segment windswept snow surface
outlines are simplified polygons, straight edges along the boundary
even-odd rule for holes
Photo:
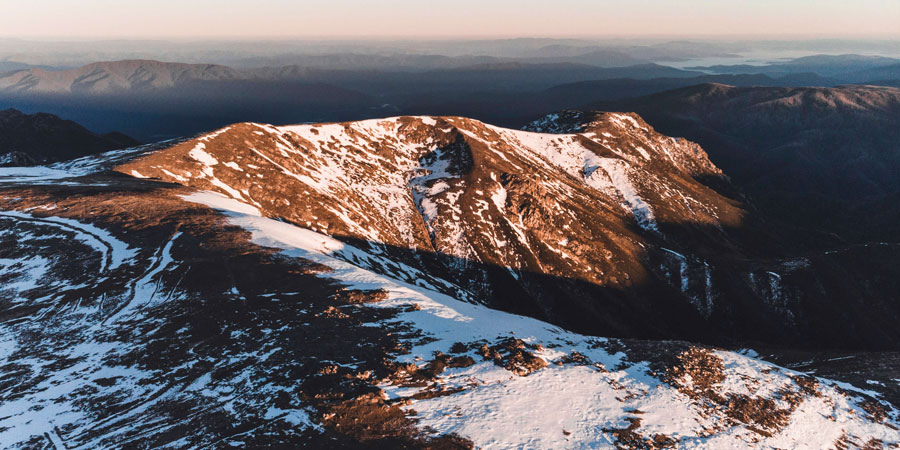
[[[0,211],[0,218],[5,217],[36,222],[57,228],[66,233],[71,233],[74,238],[81,241],[94,249],[102,255],[100,273],[117,268],[125,262],[135,256],[135,251],[122,241],[114,237],[107,231],[90,224],[83,223],[70,219],[58,217],[37,217],[29,214],[16,211]]]
[[[862,419],[866,414],[851,396],[845,395],[828,383],[819,383],[820,397],[803,397],[786,426],[767,436],[705,409],[682,391],[649,375],[646,363],[630,363],[623,353],[608,353],[603,345],[607,340],[570,333],[540,321],[462,302],[444,294],[383,276],[348,262],[361,251],[328,236],[256,215],[252,208],[217,194],[206,193],[184,197],[227,212],[231,223],[252,232],[252,241],[262,246],[280,248],[286,255],[314,261],[333,269],[320,276],[331,278],[358,289],[384,289],[389,299],[367,307],[397,307],[417,305],[398,317],[433,339],[410,341],[411,350],[399,360],[421,365],[438,351],[446,353],[455,342],[493,342],[511,336],[537,346],[534,354],[551,364],[526,376],[519,376],[491,362],[481,361],[468,367],[447,369],[437,378],[441,389],[455,391],[432,398],[412,399],[423,388],[382,384],[388,398],[409,397],[408,410],[416,410],[420,425],[442,433],[454,432],[473,441],[478,448],[616,448],[616,441],[610,430],[626,429],[633,420],[640,419],[638,430],[646,437],[661,434],[677,440],[676,448],[740,449],[747,448],[828,448],[843,436],[900,444],[900,434],[892,427]],[[719,395],[742,394],[771,398],[782,407],[784,402],[775,393],[782,389],[798,389],[793,372],[737,353],[716,350],[712,353],[722,360],[724,378],[715,386]],[[575,352],[585,356],[589,364],[563,363],[563,358]]]
[[[631,167],[625,154],[612,158],[599,156],[593,151],[580,144],[577,134],[564,134],[556,135],[530,132],[491,127],[494,131],[509,136],[537,156],[562,169],[571,175],[580,179],[593,188],[620,198],[622,207],[631,212],[640,226],[648,230],[656,230],[657,228],[652,208],[639,194],[631,180]]]
[[[273,357],[285,343],[279,340],[253,339],[244,345],[243,340],[219,335],[211,355],[190,340],[196,320],[177,326],[196,290],[179,288],[196,261],[186,262],[177,254],[191,244],[177,228],[165,237],[139,229],[105,228],[110,222],[37,215],[23,211],[56,211],[52,204],[15,211],[0,211],[0,303],[4,312],[0,332],[0,449],[220,448],[263,423],[274,424],[286,422],[289,432],[315,428],[302,404],[282,401],[293,381],[280,384],[280,374],[271,368],[282,355]],[[202,427],[198,424],[224,424],[237,428],[225,434]],[[253,326],[231,332],[273,332],[252,321]],[[250,206],[240,211],[254,212]]]
[[[17,182],[37,180],[52,180],[73,176],[70,172],[45,166],[35,166],[31,167],[0,167],[0,181],[7,182]]]
[[[15,167],[0,167],[0,183],[20,183],[24,182],[33,183],[48,183],[63,179],[83,176],[104,170],[158,147],[172,144],[175,140],[170,140],[158,143],[124,149],[115,150],[96,155],[91,155],[71,160],[43,166]]]

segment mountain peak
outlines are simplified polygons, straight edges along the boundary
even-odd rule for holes
[[[686,318],[676,324],[665,321],[637,294],[612,293],[636,284],[651,290],[667,284],[666,276],[640,262],[651,246],[668,233],[712,247],[721,244],[721,230],[738,225],[744,213],[738,206],[695,180],[700,174],[720,174],[696,144],[658,134],[633,114],[596,114],[580,133],[552,134],[506,129],[463,117],[406,116],[355,122],[279,126],[251,123],[235,124],[118,167],[122,173],[174,182],[217,192],[257,208],[265,216],[276,217],[308,229],[376,248],[409,266],[428,268],[460,283],[460,295],[515,312],[526,313],[596,333],[669,333],[673,327],[695,335],[700,328],[689,325],[710,312],[707,301],[685,297],[671,304],[672,313]],[[584,287],[557,286],[559,298],[569,298],[584,314],[561,316],[545,293],[510,283],[530,279],[538,285],[558,275],[577,279]],[[585,304],[576,291],[599,291],[608,302],[633,311],[631,318],[610,317],[599,303]],[[684,245],[672,241],[670,249]]]
[[[547,115],[538,119],[525,126],[524,130],[547,133],[560,134],[579,133],[594,139],[600,139],[606,143],[615,141],[616,148],[629,147],[637,149],[643,155],[656,154],[656,158],[663,158],[676,167],[695,177],[705,176],[724,177],[721,171],[709,160],[707,155],[699,146],[688,141],[675,138],[667,138],[683,144],[671,147],[652,145],[644,145],[648,140],[652,141],[661,136],[637,113],[567,110]],[[645,160],[650,160],[649,155]]]

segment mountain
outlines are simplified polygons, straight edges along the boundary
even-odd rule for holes
[[[2,60],[0,63],[0,74],[16,71],[36,68],[48,70],[53,70],[58,68],[47,66],[37,66],[29,64],[14,61]]]
[[[772,65],[776,67],[789,68],[793,71],[804,72],[814,72],[823,75],[839,76],[845,73],[857,70],[868,69],[897,64],[900,60],[893,58],[878,56],[847,54],[841,55],[813,55],[797,58],[786,62],[776,63]]]
[[[585,64],[599,67],[612,68],[638,65],[650,63],[647,59],[633,56],[620,50],[600,49],[584,49],[589,51],[579,52],[574,52],[574,54],[564,54],[552,56],[542,56],[522,59],[523,62],[540,64],[553,63],[572,63]],[[558,52],[551,48],[551,52]]]
[[[239,71],[225,66],[172,63],[138,60],[97,63],[65,71],[26,70],[0,75],[0,101],[18,109],[43,111],[72,118],[90,128],[117,129],[142,141],[156,141],[191,134],[243,120],[294,121],[333,120],[351,117],[365,117],[382,113],[385,102],[354,90],[343,88],[321,81],[333,76],[333,72],[307,71],[305,77],[291,71],[280,72],[275,70]]]
[[[446,73],[453,74],[483,71],[525,71],[529,72],[554,71],[565,69],[571,71],[579,71],[587,73],[591,79],[600,80],[625,78],[640,79],[639,80],[669,77],[676,78],[688,78],[702,75],[702,72],[686,71],[656,64],[642,64],[617,67],[594,67],[586,62],[567,62],[537,63],[508,62],[460,67]],[[441,72],[438,76],[444,75]]]
[[[655,61],[675,61],[701,58],[720,57],[736,57],[740,46],[726,43],[704,42],[686,41],[681,40],[664,42],[647,46],[637,46],[629,47],[626,51],[636,54],[642,55]]]
[[[452,90],[463,86],[478,90],[521,88],[530,89],[534,86],[545,88],[564,81],[619,78],[691,77],[702,74],[654,64],[623,65],[612,67],[598,67],[587,60],[582,61],[580,56],[557,61],[553,59],[524,61],[494,58],[462,58],[432,57],[433,63],[414,69],[390,58],[384,65],[374,64],[383,57],[375,55],[348,55],[349,60],[344,62],[340,58],[329,65],[319,61],[319,57],[308,57],[298,64],[239,69],[219,65],[172,63],[148,60],[132,60],[100,62],[72,69],[53,71],[35,68],[0,74],[0,92],[11,93],[54,94],[119,94],[133,92],[151,92],[227,82],[280,83],[288,82],[333,83],[341,79],[357,83],[346,87],[357,89],[378,79],[385,79],[398,85],[425,85],[430,89],[445,82]],[[371,64],[354,64],[359,58],[371,60]],[[408,56],[419,62],[424,56]],[[451,59],[453,63],[437,63]]]
[[[576,72],[574,67],[565,77],[587,78],[583,81],[556,84],[548,88],[542,88],[544,79],[538,78],[539,72],[529,72],[524,69],[518,74],[501,75],[485,72],[482,80],[503,81],[502,87],[516,86],[527,90],[513,91],[483,91],[478,88],[490,84],[482,81],[462,85],[465,89],[451,90],[450,86],[458,86],[462,84],[437,82],[423,85],[411,80],[405,84],[397,83],[396,90],[402,93],[402,86],[408,86],[416,95],[403,95],[403,99],[397,102],[399,113],[410,115],[460,115],[507,127],[519,128],[539,117],[554,111],[578,108],[586,104],[606,100],[617,100],[656,93],[677,88],[712,82],[743,86],[834,86],[841,82],[812,74],[798,74],[775,78],[764,75],[710,75],[643,79],[639,71],[627,73],[631,68],[602,69]],[[546,71],[546,80],[560,79],[559,70]],[[525,85],[509,82],[512,77],[519,77],[517,83],[524,79]],[[607,78],[618,74],[622,76],[630,76],[635,78]]]
[[[329,71],[376,71],[399,72],[419,72],[433,70],[448,69],[481,64],[488,64],[505,61],[505,59],[481,55],[449,56],[437,54],[419,54],[385,53],[366,54],[362,53],[330,53],[326,54],[283,54],[267,57],[253,57],[243,58],[234,62],[239,63],[241,67],[251,71],[256,68],[269,67],[297,66],[309,69]]]
[[[707,84],[621,101],[595,103],[584,108],[636,111],[665,133],[696,140],[708,151],[713,161],[754,198],[759,206],[783,220],[809,228],[836,232],[850,240],[894,241],[900,230],[896,225],[900,212],[894,205],[900,189],[896,174],[900,169],[900,90],[888,87],[848,86],[829,88],[793,88],[737,87]]]
[[[640,254],[655,255],[677,288],[703,300],[703,265],[678,254],[677,240],[715,248],[742,214],[740,206],[696,180],[726,182],[696,144],[659,135],[634,114],[565,115],[546,117],[532,127],[570,135],[504,130],[460,117],[407,117],[360,122],[276,127],[245,122],[192,139],[79,159],[42,168],[0,169],[0,340],[0,405],[0,446],[7,448],[194,448],[205,447],[360,448],[559,448],[707,446],[711,448],[870,447],[900,445],[898,409],[886,400],[895,389],[891,378],[853,378],[854,384],[802,373],[762,361],[751,351],[736,352],[678,341],[640,341],[579,335],[541,321],[488,308],[497,298],[527,305],[543,289],[550,298],[581,288],[580,313],[593,301],[614,307],[615,292],[600,297],[584,286],[598,282],[623,293],[640,285]],[[717,310],[731,301],[723,295],[712,304],[669,298],[630,298],[605,313],[634,326],[627,311],[644,309],[643,327],[679,331],[689,312],[705,305]],[[503,276],[510,293],[497,292],[494,281]],[[484,282],[457,275],[475,274],[486,268]],[[539,304],[559,312],[564,302]]]
[[[0,91],[17,92],[66,93],[110,93],[133,90],[152,90],[176,87],[180,84],[195,81],[218,81],[239,79],[243,77],[235,70],[221,65],[170,63],[147,60],[126,60],[122,61],[93,63],[74,69],[51,71],[40,69],[27,69],[0,75]]]
[[[696,144],[658,134],[638,116],[630,114],[581,115],[574,113],[548,116],[530,128],[541,133],[514,131],[459,117],[415,117],[334,124],[275,127],[247,123],[231,126],[119,167],[120,172],[215,191],[258,208],[262,214],[343,239],[443,279],[456,280],[464,292],[451,294],[510,312],[532,316],[582,333],[629,338],[685,338],[718,344],[749,340],[823,348],[888,349],[896,342],[898,306],[878,301],[897,289],[895,268],[882,262],[895,256],[896,246],[886,247],[883,254],[862,264],[834,238],[771,224],[744,204],[727,179]]]
[[[878,86],[885,86],[900,87],[900,79],[894,79],[892,80],[886,80],[874,81],[870,83],[870,84]]]
[[[322,233],[345,238],[365,248],[370,245],[411,267],[457,281],[467,292],[453,294],[516,312],[529,314],[573,329],[619,335],[670,336],[688,333],[695,336],[700,315],[686,298],[667,307],[646,302],[666,289],[666,281],[647,282],[657,277],[639,262],[647,250],[641,244],[657,230],[686,223],[684,233],[702,241],[708,228],[736,225],[741,212],[730,202],[692,179],[696,176],[720,175],[694,144],[657,135],[631,115],[605,117],[589,134],[560,137],[501,129],[464,118],[409,118],[279,128],[253,124],[238,124],[119,167],[123,173],[155,178],[220,192],[258,207],[268,217],[278,217]],[[691,205],[681,198],[696,199],[704,204],[688,216]],[[667,314],[685,318],[679,322],[668,322]]]
[[[781,76],[805,73],[813,73],[823,77],[832,78],[845,83],[863,83],[892,77],[884,74],[895,74],[897,69],[891,70],[891,66],[896,67],[900,60],[888,57],[850,54],[841,55],[812,55],[764,65],[721,65],[701,67],[690,67],[689,69],[721,74],[766,74],[772,76]]]
[[[123,134],[116,132],[101,135],[95,134],[74,122],[62,119],[54,115],[38,113],[29,115],[13,109],[0,111],[0,165],[32,165],[71,159],[79,157],[137,145],[137,141]]]
[[[827,86],[838,84],[837,80],[829,79],[811,74],[797,74],[774,78],[763,74],[751,75],[746,74],[732,75],[720,75],[680,76],[674,77],[666,76],[647,79],[632,77],[625,77],[609,79],[601,79],[572,83],[560,84],[544,91],[540,95],[545,98],[581,106],[585,104],[585,99],[608,100],[618,100],[647,95],[679,88],[711,83],[739,86],[800,86],[804,85]]]
[[[297,65],[234,69],[223,66],[126,60],[100,63],[65,71],[26,70],[0,75],[0,103],[23,110],[43,111],[74,119],[89,128],[119,130],[140,140],[148,142],[188,135],[242,121],[292,123],[357,120],[400,113],[406,114],[420,105],[445,105],[463,98],[478,99],[475,107],[451,113],[490,118],[479,114],[489,108],[502,109],[503,103],[490,101],[496,95],[523,98],[562,83],[618,77],[691,76],[692,72],[653,65],[618,68],[604,68],[583,64],[533,64],[498,58],[453,58],[454,64],[415,68],[392,66],[374,68],[337,69],[310,65]],[[515,118],[519,122],[525,118],[552,111],[559,107],[539,105],[537,112],[532,108]],[[420,113],[431,114],[440,109],[435,108]],[[517,110],[507,109],[506,116]]]
[[[435,65],[415,68],[400,65],[372,68],[367,65],[348,69],[341,66],[298,65],[231,68],[219,66],[138,61],[107,62],[65,71],[28,70],[0,76],[0,103],[22,110],[43,111],[73,119],[90,128],[119,130],[142,141],[149,142],[202,132],[237,122],[248,121],[282,124],[291,123],[358,120],[389,115],[449,115],[470,117],[509,127],[520,127],[534,118],[557,110],[576,108],[590,101],[619,99],[707,82],[741,85],[788,86],[833,86],[841,82],[814,74],[793,74],[778,78],[761,75],[710,75],[653,64],[605,68],[586,64],[573,57],[572,62],[528,63],[526,58],[452,58],[452,64],[437,64],[444,59],[434,58]],[[411,58],[417,62],[429,58]]]

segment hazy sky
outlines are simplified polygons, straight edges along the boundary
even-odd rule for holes
[[[101,37],[353,37],[366,36],[391,37],[588,36],[615,36],[789,35],[793,34],[839,36],[885,35],[900,36],[900,0],[477,0],[152,0],[0,0],[0,35],[18,37],[63,37],[78,38]]]

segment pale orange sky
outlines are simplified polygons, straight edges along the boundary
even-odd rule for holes
[[[283,0],[129,0],[0,0],[3,13],[0,17],[0,35],[10,37],[82,38],[97,37],[179,37],[188,38],[211,37],[385,37],[598,36],[692,36],[715,35],[777,36],[792,35],[848,36],[881,35],[900,36],[900,1],[896,0],[665,0],[544,0],[445,0],[437,2],[425,0],[390,0],[370,1],[348,0],[293,1]]]

